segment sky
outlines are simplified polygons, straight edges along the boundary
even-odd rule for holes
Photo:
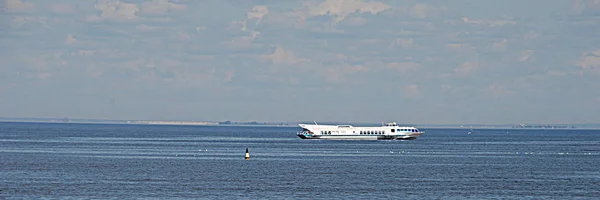
[[[32,117],[142,120],[237,121],[262,121],[266,122],[299,121],[371,122],[394,121],[401,123],[431,124],[506,123],[600,123],[600,0],[512,0],[492,1],[470,0],[409,0],[371,1],[367,0],[285,1],[259,0],[3,0],[0,13],[0,117]]]

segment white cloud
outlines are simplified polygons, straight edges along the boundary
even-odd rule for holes
[[[97,53],[97,51],[91,50],[83,50],[79,49],[78,51],[77,49],[77,53],[73,53],[71,54],[72,56],[74,55],[85,56],[83,57],[91,56]]]
[[[521,51],[519,59],[519,61],[523,62],[526,61],[530,60],[532,58],[534,51],[535,50],[524,50],[526,51]]]
[[[10,24],[11,28],[17,29],[21,28],[26,24],[30,23],[31,22],[37,22],[38,20],[37,18],[29,16],[15,16],[10,20]]]
[[[452,85],[446,84],[442,84],[444,85],[440,85],[440,89],[442,93],[446,93],[454,88]]]
[[[477,61],[468,61],[463,63],[454,69],[454,74],[457,75],[462,76],[470,74],[473,71],[481,67],[482,64]]]
[[[62,44],[65,44],[70,46],[74,46],[86,48],[91,47],[98,46],[98,42],[92,39],[86,38],[84,37],[83,39],[75,35],[71,34],[67,34]]]
[[[387,66],[387,68],[397,71],[401,74],[403,75],[409,73],[409,72],[413,72],[417,70],[422,67],[422,65],[418,63],[412,62],[392,62],[394,63],[389,63]]]
[[[508,41],[507,39],[503,39],[502,41],[494,43],[494,48],[502,51],[505,50],[507,45]]]
[[[384,3],[376,1],[371,1],[365,2],[362,0],[326,0],[316,5],[309,3],[305,3],[303,9],[300,10],[292,14],[303,19],[313,16],[321,16],[328,15],[334,17],[333,21],[336,23],[343,21],[346,17],[356,12],[361,13],[365,13],[376,14],[382,12],[391,8],[390,6]]]
[[[232,81],[234,76],[235,76],[235,71],[233,71],[229,70],[231,71],[226,71],[225,74],[225,81],[230,82]]]
[[[68,4],[55,4],[50,7],[50,8],[52,12],[62,14],[66,14],[75,13],[76,11],[76,10],[72,5]]]
[[[161,27],[154,26],[150,26],[145,24],[141,24],[136,26],[136,29],[142,31],[152,31],[162,29]]]
[[[359,17],[352,17],[343,21],[344,23],[344,24],[352,26],[359,26],[363,25],[367,23],[367,20],[365,18]]]
[[[263,5],[256,5],[258,6],[254,6],[251,10],[247,12],[247,18],[250,19],[256,19],[256,24],[259,24],[264,16],[268,14],[269,13],[268,8],[267,6]]]
[[[309,59],[305,59],[299,58],[292,52],[289,50],[285,49],[278,45],[277,45],[273,53],[272,54],[264,55],[259,56],[264,60],[270,61],[272,63],[276,65],[289,65],[298,64],[302,63],[309,62]]]
[[[74,45],[77,40],[76,40],[72,34],[68,34],[66,40],[65,38],[65,43],[69,45]]]
[[[247,21],[245,20],[235,20],[237,21],[233,21],[228,24],[228,28],[226,28],[230,30],[234,29],[234,30],[239,28],[239,30],[244,31],[248,30],[247,29]]]
[[[418,18],[425,18],[429,15],[427,14],[432,11],[432,8],[429,6],[425,4],[416,4],[411,8],[409,12],[413,17]]]
[[[400,47],[406,48],[410,47],[414,45],[414,41],[413,38],[397,38],[394,42],[393,44],[397,46],[402,46]]]
[[[471,44],[465,43],[453,43],[451,44],[445,44],[445,48],[448,50],[455,52],[465,53],[470,54],[475,54],[477,48]]]
[[[461,49],[467,49],[472,50],[476,48],[472,46],[474,45],[463,43],[453,43],[451,44],[446,44],[445,47],[449,49],[454,49],[458,50]]]
[[[600,0],[574,0],[573,3],[573,9],[576,13],[580,13],[588,11],[600,11]]]
[[[163,15],[170,11],[179,11],[184,10],[186,9],[186,5],[182,4],[176,4],[169,1],[171,0],[149,0],[151,1],[146,1],[141,4],[140,14],[157,15]]]
[[[367,45],[377,45],[386,41],[378,39],[371,38],[367,38],[367,39],[360,40],[359,43]]]
[[[419,98],[423,97],[423,96],[420,90],[418,85],[414,84],[410,84],[410,85],[405,86],[403,92],[404,90],[404,96],[411,98]]]
[[[532,31],[529,32],[523,36],[524,39],[531,40],[536,39],[540,37],[540,34],[536,32]]]
[[[29,68],[34,70],[38,73],[44,73],[43,77],[46,78],[53,76],[56,72],[57,67],[66,65],[70,62],[64,57],[65,54],[61,51],[56,52],[52,52],[44,53],[38,55],[26,56],[21,57],[26,64],[25,68]],[[38,76],[34,74],[33,76]]]
[[[232,39],[234,40],[224,42],[225,45],[237,48],[249,48],[257,45],[252,43],[252,41],[256,39],[260,34],[260,32],[258,31],[251,31],[249,36],[243,36],[236,38]]]
[[[598,49],[592,52],[585,53],[580,59],[575,62],[576,66],[578,66],[583,70],[593,70],[596,68],[600,69],[600,49]]]
[[[481,25],[486,25],[492,27],[500,27],[506,25],[516,25],[517,23],[516,21],[503,19],[491,20],[474,20],[467,18],[469,17],[464,17],[462,18],[461,18],[464,23],[476,24]]]
[[[29,12],[34,11],[36,10],[36,6],[32,3],[27,1],[19,0],[5,0],[5,1],[4,5],[7,12],[12,13]]]
[[[369,70],[366,66],[362,65],[361,65],[339,64],[341,65],[328,66],[324,69],[317,69],[319,73],[323,74],[328,82],[332,82],[346,84],[353,84],[361,81],[350,79],[346,77],[348,74],[352,74],[361,72],[365,72]]]
[[[97,4],[93,5],[95,9],[101,11],[100,16],[92,16],[88,17],[88,21],[99,21],[106,20],[123,21],[136,20],[138,19],[137,12],[139,12],[139,8],[138,5],[131,3],[125,3],[118,0],[98,0]]]

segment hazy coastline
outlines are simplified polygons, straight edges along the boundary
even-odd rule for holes
[[[288,127],[294,127],[301,123],[315,123],[313,122],[304,121],[296,122],[269,122],[247,121],[194,121],[188,120],[184,121],[172,120],[121,120],[99,119],[80,119],[58,118],[20,118],[0,117],[0,122],[19,122],[42,123],[65,123],[88,124],[121,124],[144,125],[175,125],[198,126],[265,126]],[[448,129],[600,129],[600,123],[586,123],[582,124],[402,124],[404,125],[417,126],[422,128],[437,129],[435,128]],[[320,124],[350,124],[356,126],[377,126],[382,124],[380,123],[368,122],[354,122],[350,123],[346,122],[316,122]]]

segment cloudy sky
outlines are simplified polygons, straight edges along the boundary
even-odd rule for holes
[[[469,0],[410,0],[406,1],[332,0],[323,1],[227,0],[3,0],[0,15],[0,117],[59,117],[105,119],[280,121],[318,121],[426,123],[573,123],[600,122],[600,0],[513,0],[491,1]]]

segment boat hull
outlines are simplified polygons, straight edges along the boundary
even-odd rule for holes
[[[311,139],[332,140],[413,140],[417,138],[417,136],[399,135],[388,135],[372,136],[366,135],[368,136],[362,135],[314,135],[302,134],[298,134],[298,137],[302,139]]]

